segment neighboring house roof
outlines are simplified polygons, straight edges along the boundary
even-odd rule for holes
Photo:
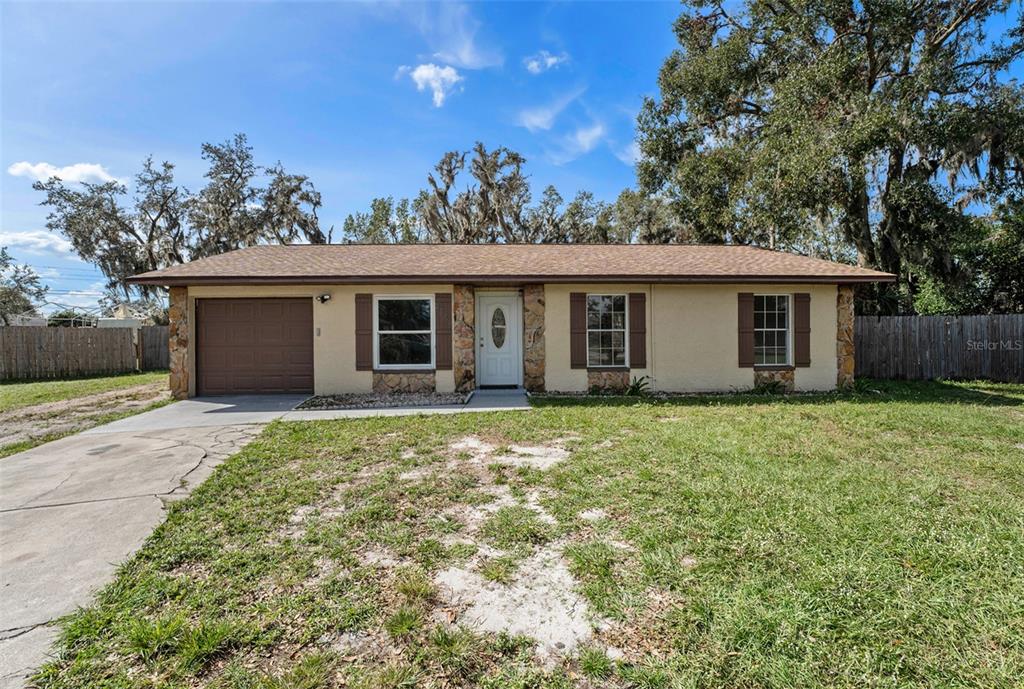
[[[322,245],[258,246],[234,251],[134,276],[129,283],[164,285],[376,283],[467,282],[480,283],[545,282],[758,282],[849,283],[893,281],[893,275],[850,265],[747,246],[630,244],[626,245],[539,244],[338,244]]]

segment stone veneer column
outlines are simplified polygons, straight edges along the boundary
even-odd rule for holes
[[[840,285],[837,292],[837,388],[847,388],[853,385],[855,369],[854,321],[855,310],[854,303],[854,291],[852,286],[844,286]]]
[[[467,285],[454,285],[453,294],[453,369],[456,390],[460,392],[469,392],[475,388],[475,306],[474,287]]]
[[[188,354],[189,345],[188,308],[187,287],[171,287],[168,313],[169,319],[169,345],[170,389],[172,397],[177,400],[187,399],[189,391],[189,377]]]
[[[545,295],[543,283],[534,285],[526,285],[523,289],[524,319],[524,387],[530,392],[543,392],[545,388]]]

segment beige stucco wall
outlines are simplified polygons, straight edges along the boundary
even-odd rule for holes
[[[606,285],[582,284],[546,285],[547,390],[555,391],[584,391],[587,386],[587,372],[569,368],[569,293],[574,292],[609,293],[643,292],[647,294],[647,369],[630,371],[630,376],[650,375],[653,390],[681,392],[744,390],[753,387],[753,369],[738,367],[737,294],[743,292],[789,294],[802,291],[811,294],[811,366],[795,369],[795,390],[831,390],[836,385],[836,285],[662,285],[632,284]]]
[[[195,343],[195,299],[208,298],[313,297],[323,294],[331,294],[331,299],[323,304],[313,302],[314,350],[314,391],[317,395],[372,391],[372,372],[355,370],[355,293],[392,294],[432,294],[452,291],[451,284],[429,284],[425,285],[391,285],[253,286],[191,286],[188,290],[189,316],[189,343]],[[436,371],[436,387],[439,392],[454,391],[454,375],[452,370]],[[189,347],[190,395],[195,395],[195,347]]]

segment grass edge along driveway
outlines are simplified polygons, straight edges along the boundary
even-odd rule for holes
[[[58,655],[36,678],[41,687],[125,686],[218,687],[578,686],[843,687],[1015,686],[1024,675],[1023,536],[1024,385],[877,383],[851,395],[775,398],[736,396],[674,400],[540,400],[534,412],[274,424],[181,504],[91,606],[64,620]],[[601,621],[573,653],[541,664],[528,637],[476,630],[438,582],[465,567],[500,591],[513,586],[536,553],[557,546],[593,618]],[[500,462],[523,445],[549,447],[560,442],[570,456],[544,470]],[[481,445],[493,449],[489,459],[473,464]]]

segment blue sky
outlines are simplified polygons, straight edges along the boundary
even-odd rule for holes
[[[2,134],[0,240],[19,261],[37,266],[54,292],[53,301],[85,306],[94,303],[102,276],[69,253],[66,241],[45,232],[45,212],[30,184],[58,169],[66,179],[132,178],[147,154],[176,163],[179,182],[193,190],[202,186],[201,142],[222,142],[236,132],[246,132],[259,163],[282,162],[288,170],[309,175],[323,195],[322,223],[340,228],[347,213],[367,209],[372,197],[413,195],[425,185],[425,175],[447,149],[469,149],[478,139],[490,147],[506,145],[524,154],[535,193],[552,183],[567,197],[584,188],[609,201],[634,181],[631,150],[635,118],[643,95],[655,94],[658,68],[675,44],[670,27],[679,10],[677,3],[370,4],[366,3],[34,3],[2,4]]]

